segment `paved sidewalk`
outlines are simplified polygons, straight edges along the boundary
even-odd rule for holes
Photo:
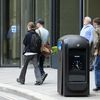
[[[91,90],[95,87],[94,82],[94,72],[90,72],[90,96],[88,97],[64,97],[60,95],[59,94],[57,91],[57,70],[55,69],[49,68],[45,68],[45,70],[48,74],[48,76],[44,82],[44,84],[39,86],[34,85],[35,80],[34,73],[34,69],[32,68],[28,68],[26,78],[25,85],[22,85],[16,82],[16,79],[19,75],[21,68],[0,68],[0,90],[13,93],[20,95],[25,96],[29,98],[29,100],[32,100],[32,98],[36,98],[33,100],[67,100],[65,99],[70,100],[81,100],[79,99],[85,100],[83,99],[88,100],[99,100],[100,98],[100,92],[94,92]]]

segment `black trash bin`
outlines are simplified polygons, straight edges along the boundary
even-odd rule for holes
[[[58,76],[57,90],[61,95],[66,96],[88,96],[89,94],[89,44],[88,40],[78,35],[66,35],[62,37],[61,37],[58,42],[58,47],[59,51],[58,52],[59,56],[58,61],[59,59]]]

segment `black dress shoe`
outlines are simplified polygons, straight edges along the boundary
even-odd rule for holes
[[[20,80],[18,77],[16,81],[21,84],[25,84],[25,81],[21,80]]]
[[[43,82],[40,82],[36,81],[35,85],[42,85]]]
[[[95,87],[97,88],[93,89],[93,91],[99,91],[100,89],[99,87]]]
[[[42,77],[42,82],[44,82],[44,81],[48,75],[47,73],[45,74],[43,74]]]

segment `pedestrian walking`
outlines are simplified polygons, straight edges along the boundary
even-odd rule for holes
[[[42,45],[44,45],[48,43],[49,36],[49,32],[48,31],[44,26],[44,22],[41,18],[37,20],[36,19],[36,24],[37,30],[36,31],[41,37],[42,41]],[[46,73],[45,73],[44,68],[43,64],[44,66],[45,57],[42,53],[40,56],[39,63],[39,67],[41,74],[43,82],[44,81],[48,74]]]
[[[27,26],[27,30],[28,29],[26,36],[25,34],[25,37],[23,41],[24,46],[25,44],[24,52],[23,53],[25,58],[24,63],[24,65],[19,76],[19,78],[17,78],[17,82],[22,83],[20,84],[25,84],[25,78],[28,64],[32,59],[32,62],[34,66],[34,71],[36,79],[35,85],[41,85],[43,83],[40,72],[38,64],[39,60],[39,56],[41,45],[41,40],[40,36],[36,33],[35,28],[36,28],[34,24],[32,23],[34,22],[29,22]]]
[[[94,46],[94,47],[95,53],[94,51],[95,59],[94,66],[95,78],[95,82],[96,88],[93,89],[93,91],[97,91],[100,90],[100,18],[98,17],[96,18],[94,18],[93,21],[93,26],[95,27],[94,38],[94,42],[93,40]]]

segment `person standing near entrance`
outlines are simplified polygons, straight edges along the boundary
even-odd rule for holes
[[[83,19],[83,27],[80,32],[80,36],[84,37],[85,38],[88,40],[89,40],[90,46],[93,41],[93,34],[94,28],[92,24],[91,23],[91,18],[87,16]]]
[[[94,18],[93,21],[93,26],[95,27],[94,38],[94,42],[93,40],[94,45],[95,53],[94,51],[95,59],[94,67],[95,75],[95,82],[96,88],[93,89],[93,91],[98,91],[99,90],[100,92],[100,18],[98,17],[96,18]]]
[[[40,51],[38,47],[37,49],[37,44],[38,46],[39,42],[38,43],[36,42],[40,40],[38,39],[37,41],[37,37],[39,37],[38,33],[35,32],[35,28],[36,28],[34,24],[32,23],[34,22],[29,22],[27,26],[27,30],[28,29],[26,36],[25,34],[25,37],[23,41],[24,46],[25,44],[25,48],[23,53],[25,58],[24,63],[24,65],[21,71],[19,78],[17,78],[17,82],[21,83],[22,84],[26,83],[25,82],[25,78],[28,64],[30,61],[31,60],[32,60],[34,67],[34,71],[36,79],[36,81],[35,85],[41,85],[43,83],[42,80],[42,79],[38,65],[39,59],[39,55]],[[41,40],[39,47],[41,47],[41,42],[42,42]]]
[[[40,36],[42,40],[42,45],[46,44],[48,41],[49,37],[49,33],[47,29],[45,28],[44,27],[44,22],[41,18],[37,20],[36,20],[35,24],[36,23],[37,30],[36,31]],[[44,65],[45,57],[45,56],[41,54],[40,56],[39,63],[39,67],[41,74],[43,82],[44,81],[48,74],[46,73],[45,73],[43,65]]]
[[[92,24],[91,23],[91,18],[87,16],[85,18],[84,16],[83,23],[83,27],[80,32],[80,36],[81,36],[85,38],[89,41],[90,49],[90,71],[94,70],[93,69],[93,66],[94,56],[92,52],[93,52],[92,47],[93,49],[93,36],[94,28]]]

